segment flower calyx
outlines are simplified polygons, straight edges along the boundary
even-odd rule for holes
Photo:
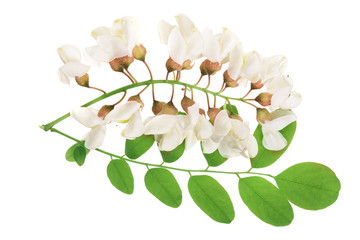
[[[265,108],[257,108],[257,114],[256,118],[258,122],[263,124],[267,121],[271,121],[272,119],[272,117],[269,111]]]
[[[216,117],[221,110],[222,109],[216,108],[209,108],[208,112],[207,110],[207,115],[208,115],[210,120],[213,125],[215,121],[215,119]]]
[[[141,109],[145,108],[144,107],[144,103],[141,99],[139,95],[136,95],[132,96],[128,98],[128,102],[130,101],[134,101],[139,103],[141,105]]]
[[[109,113],[114,109],[114,105],[106,105],[102,106],[100,110],[98,112],[97,116],[102,119],[104,120],[105,118],[108,114]]]
[[[211,61],[207,59],[203,61],[200,66],[200,70],[202,75],[213,75],[220,70],[221,70],[222,65],[218,62],[211,62]]]
[[[141,61],[145,61],[145,57],[147,52],[145,47],[141,44],[139,45],[135,45],[132,51],[132,54],[135,59]]]
[[[178,110],[174,105],[172,101],[167,102],[169,103],[164,104],[162,110],[158,113],[159,115],[163,114],[172,115],[177,115],[178,111]]]
[[[75,78],[76,81],[79,86],[85,87],[89,87],[89,76],[87,73],[85,74],[84,75],[79,77],[77,75]]]
[[[264,93],[260,93],[255,99],[255,101],[257,101],[260,105],[265,106],[269,106],[271,105],[271,101],[273,94],[268,93],[266,92],[262,92]]]

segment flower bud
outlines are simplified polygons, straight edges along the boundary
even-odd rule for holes
[[[227,88],[228,87],[234,88],[238,86],[239,85],[237,81],[231,78],[228,73],[228,70],[226,70],[223,75],[223,78]]]
[[[261,93],[254,99],[259,103],[259,104],[263,106],[267,106],[271,105],[271,102],[272,94],[265,92]]]
[[[257,89],[261,89],[263,86],[264,85],[261,81],[260,79],[259,81],[258,81],[255,83],[251,83],[251,88],[252,90]]]
[[[209,116],[211,123],[215,124],[214,123],[215,119],[217,115],[221,110],[222,109],[216,108],[210,108],[207,113],[208,117]]]
[[[192,106],[192,105],[196,103],[191,99],[186,96],[185,95],[181,101],[181,105],[183,109],[187,114],[188,112],[188,107]]]
[[[178,110],[174,105],[172,101],[171,101],[167,103],[163,106],[163,107],[160,113],[158,114],[162,114],[175,115],[178,113]]]
[[[141,99],[139,95],[135,95],[130,97],[129,96],[128,101],[134,101],[139,103],[140,105],[141,103],[141,109],[143,109],[144,105],[144,103]]]
[[[166,62],[166,67],[168,72],[179,71],[182,69],[182,66],[174,61],[170,56],[169,58]]]
[[[190,59],[188,59],[185,61],[184,62],[182,66],[182,70],[191,70],[193,68],[194,64],[192,66],[191,63],[192,63]]]
[[[141,44],[139,45],[135,45],[132,51],[132,54],[136,60],[144,61],[145,59],[146,54],[147,52],[145,47]]]
[[[121,62],[119,58],[116,58],[111,61],[109,63],[113,71],[119,72],[123,72],[124,70],[124,69],[121,64]]]
[[[119,58],[119,60],[121,65],[124,69],[128,69],[128,68],[133,61],[134,61],[134,57],[132,56],[126,56]]]
[[[103,119],[105,118],[108,113],[114,109],[114,105],[105,105],[103,106],[102,106],[97,115],[99,117]]]
[[[80,77],[75,77],[75,79],[78,85],[82,86],[83,87],[89,87],[89,76],[87,73],[82,76]]]
[[[257,108],[257,117],[256,115],[257,120],[259,123],[263,123],[264,125],[265,121],[271,121],[272,119],[271,115],[267,109],[263,108]]]
[[[154,115],[158,115],[161,111],[166,103],[164,102],[160,102],[156,100],[154,100],[152,108],[152,113],[153,111]]]
[[[239,115],[231,113],[229,117],[232,119],[235,119],[240,121],[243,122],[243,120]]]
[[[221,64],[217,62],[211,62],[211,61],[207,59],[203,61],[200,66],[200,70],[202,75],[212,75],[214,74],[221,69]]]

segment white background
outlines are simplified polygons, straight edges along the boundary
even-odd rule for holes
[[[208,239],[337,239],[346,235],[353,239],[358,236],[359,194],[359,109],[359,26],[360,18],[356,1],[157,1],[31,1],[2,1],[0,9],[1,42],[0,46],[1,110],[0,207],[0,239],[193,239],[197,238]],[[287,56],[289,63],[286,73],[292,76],[295,83],[295,90],[302,94],[303,101],[295,111],[298,116],[298,129],[292,144],[280,160],[271,167],[258,171],[275,174],[298,162],[315,161],[329,166],[341,180],[342,188],[337,202],[326,209],[313,212],[294,207],[295,218],[290,226],[278,228],[264,223],[255,217],[242,202],[238,193],[236,176],[213,175],[228,191],[233,201],[236,214],[235,220],[229,225],[214,222],[199,209],[191,199],[187,191],[188,174],[174,171],[183,191],[183,204],[176,210],[162,204],[147,191],[143,183],[146,167],[131,164],[135,180],[135,191],[133,195],[126,195],[116,190],[107,179],[106,168],[109,158],[97,152],[91,152],[83,167],[65,161],[64,155],[67,149],[73,142],[54,133],[42,131],[38,126],[47,123],[99,95],[96,91],[82,88],[73,83],[71,87],[61,84],[57,78],[57,68],[62,65],[55,49],[63,44],[70,43],[82,48],[95,44],[90,35],[91,30],[100,25],[110,25],[114,19],[129,15],[139,16],[143,27],[143,42],[148,51],[147,59],[156,79],[164,79],[167,48],[159,43],[157,32],[158,20],[164,19],[175,24],[173,16],[179,13],[184,13],[191,17],[200,30],[208,26],[218,33],[223,25],[236,33],[243,43],[245,50],[256,50],[265,56],[280,54]],[[91,84],[108,90],[127,84],[127,79],[105,68],[91,70]],[[205,168],[205,163],[198,147],[193,147],[175,166]],[[125,150],[119,137],[121,126],[109,128],[112,132],[104,144],[104,148],[120,155]],[[79,138],[88,130],[69,118],[65,123],[59,124],[58,128]],[[250,167],[247,159],[235,158],[226,163],[223,169],[246,170]],[[137,62],[130,68],[139,79],[144,80],[148,77],[144,67]],[[183,81],[194,83],[199,76],[198,63],[193,70],[183,75]],[[151,162],[162,162],[154,146],[141,160]],[[159,100],[168,100],[168,86],[157,86]],[[254,110],[247,106],[238,106],[242,114],[251,116]],[[148,109],[152,103],[146,92],[144,100]],[[211,84],[221,84],[221,77],[219,73]],[[254,118],[246,118],[254,129]],[[196,93],[199,100],[203,98],[200,93]],[[114,99],[105,103],[110,104]]]

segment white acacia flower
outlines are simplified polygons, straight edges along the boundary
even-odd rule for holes
[[[297,119],[296,115],[291,111],[289,110],[285,110],[279,109],[271,113],[272,119],[271,121],[265,121],[265,123],[260,125],[262,125],[263,141],[262,140],[263,145],[266,149],[274,151],[278,151],[286,147],[287,143],[287,141],[284,137],[279,131],[281,130]]]
[[[224,27],[222,33],[215,35],[213,33],[209,28],[206,28],[203,33],[203,37],[204,41],[202,53],[210,62],[222,64],[225,63],[229,60],[229,56],[230,52],[239,41],[234,33]]]
[[[285,71],[287,66],[287,62],[288,62],[285,56],[279,55],[275,55],[275,56],[263,58],[263,62],[262,77],[261,76],[262,83],[266,84],[269,81],[271,81],[276,78],[282,75],[284,71]]]
[[[87,56],[99,62],[109,62],[116,58],[119,58],[127,56],[132,56],[132,51],[135,45],[139,44],[140,33],[138,23],[136,18],[128,16],[120,19],[115,20],[111,28],[108,28],[103,26],[99,27],[92,31],[92,35],[97,41],[97,45],[84,49]]]
[[[159,150],[164,151],[172,151],[184,141],[186,134],[183,128],[185,119],[185,115],[179,115],[161,114],[149,118],[143,123],[145,124],[144,131],[144,135],[154,135],[155,139],[158,144]]]
[[[183,117],[185,118],[183,122],[185,124],[183,127],[186,132],[185,145],[186,149],[188,149],[195,145],[197,141],[202,141],[207,139],[211,137],[213,133],[213,126],[204,116],[199,113],[199,105],[200,104],[196,103],[189,107],[188,108],[188,114]]]
[[[57,50],[60,57],[64,64],[63,66],[59,68],[58,72],[59,78],[64,84],[70,84],[70,78],[81,77],[85,75],[89,71],[90,67],[90,66],[80,63],[81,59],[81,53],[79,49],[72,45],[64,45],[57,49]]]
[[[201,33],[199,32],[192,21],[184,14],[181,14],[175,17],[179,26],[172,25],[162,20],[159,23],[158,29],[161,42],[168,45],[169,55],[176,63],[182,66],[185,61],[188,60],[193,61],[201,57],[201,54],[203,41]]]
[[[242,155],[246,157],[253,157],[257,155],[258,149],[257,143],[255,138],[250,134],[250,130],[248,124],[241,121],[237,119],[230,119],[226,110],[221,110],[218,114],[215,119],[214,124],[214,132],[212,137],[202,142],[203,152],[206,153],[212,153],[218,149],[220,154],[224,157],[228,158],[237,156]],[[246,153],[247,150],[248,156]]]
[[[123,132],[123,135],[132,137],[136,137],[142,135],[141,129],[137,129],[139,125],[130,123],[134,122],[138,123],[138,111],[141,105],[136,102],[131,101],[124,104],[119,105],[104,117],[98,117],[99,110],[87,107],[80,107],[75,109],[71,111],[71,116],[86,127],[91,128],[91,129],[84,137],[85,143],[85,147],[91,150],[95,149],[101,146],[104,140],[106,131],[106,125],[112,121],[123,122],[130,122]]]

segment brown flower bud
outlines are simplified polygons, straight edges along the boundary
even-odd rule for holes
[[[263,106],[267,106],[271,105],[271,102],[272,94],[265,92],[261,93],[254,99],[259,103],[259,104]]]
[[[188,107],[192,106],[192,105],[196,103],[191,99],[186,96],[185,95],[181,101],[181,105],[183,109],[187,114],[188,112]]]
[[[237,81],[237,80],[231,78],[228,73],[228,70],[226,70],[223,75],[223,78],[227,88],[228,87],[234,88],[238,86],[239,85]]]
[[[140,105],[141,103],[141,109],[143,109],[144,105],[144,103],[141,99],[139,95],[135,95],[130,97],[129,96],[128,101],[134,101],[139,103]]]
[[[259,123],[263,123],[263,124],[267,121],[271,121],[272,119],[271,115],[267,109],[263,108],[257,108],[257,117],[256,115],[257,120]]]
[[[135,46],[132,51],[132,54],[136,60],[144,61],[145,59],[146,54],[147,52],[145,47],[141,44],[139,45],[135,45]]]
[[[89,87],[89,76],[86,72],[86,74],[80,77],[75,77],[75,79],[78,85],[82,86],[83,87]]]
[[[126,56],[119,58],[119,60],[121,65],[124,69],[128,69],[128,68],[133,61],[134,61],[134,57],[132,56]]]
[[[216,118],[216,117],[221,110],[222,109],[216,108],[210,108],[207,113],[208,117],[209,116],[211,123],[215,124],[214,123],[214,122]]]
[[[166,62],[166,67],[168,72],[179,71],[182,69],[182,66],[174,61],[170,56],[169,58]]]
[[[116,58],[111,61],[109,63],[113,71],[119,72],[123,72],[124,70],[124,69],[121,64],[121,62],[119,58]]]
[[[235,114],[232,113],[232,115],[231,113],[229,117],[232,119],[236,119],[242,122],[243,122],[243,120],[239,115]]]
[[[105,118],[108,113],[114,109],[114,105],[105,105],[103,106],[102,106],[97,115],[99,117],[103,119]]]
[[[159,114],[177,115],[178,111],[178,110],[174,105],[172,101],[170,101],[164,105],[160,113]]]
[[[194,64],[192,66],[191,63],[192,63],[190,59],[188,59],[185,61],[184,62],[182,66],[182,70],[189,70],[193,68]]]
[[[158,115],[161,111],[166,103],[164,102],[160,102],[156,100],[154,100],[152,108],[152,113],[153,111],[154,115]]]
[[[264,85],[261,81],[260,79],[259,81],[258,81],[255,83],[251,83],[251,88],[252,90],[257,89],[261,89]]]
[[[217,71],[221,70],[221,64],[217,62],[211,62],[211,61],[207,59],[203,61],[200,66],[200,70],[202,75],[212,75],[216,73]]]

